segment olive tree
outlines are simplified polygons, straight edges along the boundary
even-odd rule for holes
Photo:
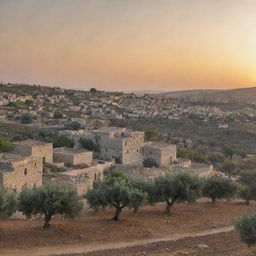
[[[197,198],[199,198],[201,194],[201,186],[202,184],[200,178],[187,172],[181,172],[173,174],[168,174],[164,176],[159,177],[155,179],[155,190],[157,201],[166,203],[166,213],[170,214],[170,209],[175,203],[186,202],[190,203],[195,202]]]
[[[17,207],[17,202],[15,193],[13,191],[0,187],[0,219],[4,219],[10,216],[16,211]]]
[[[211,198],[212,202],[212,204],[215,204],[216,200],[219,199],[225,198],[229,198],[234,196],[237,190],[237,185],[236,183],[231,181],[231,180],[224,177],[219,176],[215,176],[207,179],[206,180],[203,187],[203,196],[210,198]]]
[[[115,208],[115,214],[112,220],[117,221],[119,220],[119,217],[124,207],[128,207],[134,209],[136,212],[141,206],[145,204],[147,198],[147,194],[138,188],[137,188],[133,179],[126,176],[118,172],[113,172],[111,176],[104,181],[96,183],[91,190],[89,190],[85,196],[90,206],[94,208],[101,207],[111,206]]]
[[[239,182],[240,183],[239,188],[239,194],[242,199],[245,200],[247,205],[249,205],[251,200],[256,200],[256,172],[254,171],[244,171],[240,173]]]
[[[25,215],[30,218],[32,215],[43,214],[44,216],[44,223],[43,228],[50,228],[50,221],[53,215],[59,214],[67,217],[73,218],[79,213],[82,208],[82,203],[81,199],[77,194],[75,188],[69,185],[63,184],[56,184],[52,183],[38,188],[26,189],[21,192],[19,196],[19,205],[18,209]]]
[[[241,241],[245,243],[249,246],[255,245],[256,243],[256,213],[255,213],[250,216],[243,216],[238,219],[235,226],[237,231],[239,231],[241,239]]]

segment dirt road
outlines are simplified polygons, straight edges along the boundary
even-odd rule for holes
[[[61,246],[43,247],[37,247],[26,249],[15,249],[1,250],[1,256],[41,256],[58,255],[69,254],[82,253],[86,253],[111,249],[119,249],[141,245],[144,245],[152,243],[162,242],[169,241],[173,241],[185,238],[192,237],[200,237],[208,235],[220,233],[227,232],[234,230],[234,226],[227,226],[193,233],[180,233],[171,235],[163,238],[147,239],[126,242],[106,243],[102,244],[102,243],[84,245],[86,244],[77,244],[65,246],[65,245]]]

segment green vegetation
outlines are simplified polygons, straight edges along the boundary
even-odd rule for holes
[[[80,138],[79,143],[80,141],[81,146],[85,149],[96,152],[99,152],[100,149],[98,145],[91,140],[89,139],[84,138]]]
[[[217,199],[228,198],[232,197],[236,194],[237,190],[237,185],[229,179],[221,177],[211,177],[206,180],[203,189],[203,196],[210,198],[211,198],[212,202],[214,205]]]
[[[184,148],[178,148],[177,151],[177,156],[181,158],[189,159],[194,162],[206,162],[206,158],[204,154],[201,152],[197,150],[193,150]]]
[[[81,128],[81,124],[80,123],[76,121],[71,121],[73,122],[69,122],[65,124],[65,128],[67,129],[74,130],[79,130]]]
[[[158,140],[159,138],[158,133],[153,129],[146,129],[144,133],[145,135],[145,140],[147,141],[151,141]]]
[[[56,147],[68,147],[73,148],[74,144],[74,140],[66,135],[58,135],[58,133],[54,131],[48,130],[46,131],[40,131],[39,133],[39,137],[43,140],[50,143],[53,143],[53,146]]]
[[[228,159],[229,160],[225,160],[222,165],[221,167],[221,171],[222,171],[228,175],[228,176],[230,180],[233,174],[234,176],[235,169],[235,165],[233,161],[232,163],[232,161]]]
[[[63,117],[63,116],[62,112],[58,111],[55,111],[54,114],[54,116],[52,116],[56,119],[62,119]]]
[[[198,176],[192,175],[185,172],[170,174],[156,178],[155,183],[155,187],[154,191],[156,198],[158,202],[166,202],[166,213],[170,214],[170,210],[172,206],[176,203],[187,202],[191,203],[196,201],[196,199],[200,197],[201,193],[201,187],[202,183]]]
[[[157,166],[157,165],[154,159],[150,158],[146,158],[148,159],[144,159],[143,164],[144,167],[148,168],[152,168]]]
[[[28,124],[32,123],[33,119],[32,121],[32,118],[30,114],[22,114],[22,117],[21,115],[20,120],[21,124]]]
[[[28,217],[39,214],[44,214],[44,223],[43,228],[50,228],[50,221],[53,215],[58,214],[62,215],[65,217],[74,218],[81,211],[82,207],[82,203],[81,199],[77,194],[76,189],[69,185],[59,184],[48,184],[38,188],[26,189],[22,191],[19,197],[19,204],[18,208],[22,213]]]
[[[0,187],[0,219],[4,219],[10,216],[16,211],[17,207],[17,203],[16,196],[14,192],[10,190],[8,190],[2,187]]]
[[[10,152],[10,151],[14,150],[14,146],[11,142],[11,141],[5,138],[0,137],[0,153],[6,152]]]
[[[115,209],[115,214],[112,220],[118,221],[123,208],[128,207],[134,209],[136,212],[140,207],[146,203],[147,193],[146,193],[139,189],[135,186],[136,184],[133,179],[128,177],[121,173],[117,172],[113,172],[110,177],[105,180],[106,181],[95,183],[93,189],[88,191],[85,197],[88,201],[89,205],[94,208],[100,207],[113,206]]]
[[[249,246],[255,245],[256,243],[256,213],[255,213],[250,216],[243,216],[237,221],[236,226],[235,225],[237,231],[239,231],[241,239],[241,241],[245,243]]]

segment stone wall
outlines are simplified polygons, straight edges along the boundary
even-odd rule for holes
[[[142,161],[142,156],[141,151],[144,141],[144,132],[129,132],[124,129],[121,129],[116,132],[108,132],[94,131],[86,138],[92,139],[100,148],[100,152],[99,157],[104,160],[109,161],[114,161],[118,163],[125,164],[137,163]]]
[[[56,150],[54,150],[53,156],[54,162],[63,162],[66,164],[78,165],[81,164],[87,164],[87,165],[91,164],[92,160],[92,152],[88,151],[86,151],[78,153],[67,152],[63,151],[63,152]]]
[[[144,159],[148,159],[148,158],[152,159],[156,162],[157,166],[166,166],[170,165],[176,161],[176,145],[170,145],[162,147],[156,147],[152,146],[149,144],[150,145],[145,145],[143,148],[143,153]]]
[[[27,156],[33,155],[32,156],[41,158],[43,161],[44,162],[52,163],[53,161],[53,144],[51,143],[47,143],[49,144],[38,145],[32,146],[28,146],[20,144],[15,144],[15,151],[20,154]]]
[[[65,175],[76,177],[77,177],[76,188],[77,188],[77,192],[80,196],[81,195],[85,194],[88,190],[92,188],[94,181],[100,179],[98,180],[103,180],[104,175],[103,177],[104,170],[108,169],[112,164],[111,162],[104,162],[106,163],[98,164],[96,165],[91,167],[80,169],[73,170],[66,173]]]
[[[30,187],[30,188],[34,186],[38,187],[42,185],[42,172],[43,168],[42,166],[42,162],[43,161],[38,158],[34,157],[30,156],[32,157],[28,157],[21,161],[16,162],[12,164],[13,168],[13,171],[5,172],[0,173],[1,179],[1,185],[2,185],[7,188],[13,189],[19,192],[24,188],[26,187]]]

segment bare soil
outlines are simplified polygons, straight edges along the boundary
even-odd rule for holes
[[[226,201],[219,202],[213,207],[209,201],[201,201],[193,205],[184,204],[176,205],[173,209],[171,216],[166,216],[163,212],[164,205],[150,206],[145,207],[136,213],[126,209],[122,214],[120,222],[114,222],[110,220],[113,214],[113,209],[107,209],[96,212],[85,213],[73,220],[67,220],[56,218],[53,220],[51,229],[47,230],[42,229],[42,219],[30,220],[9,220],[0,222],[0,255],[12,255],[7,251],[28,252],[22,255],[29,255],[29,251],[37,248],[40,252],[40,248],[44,247],[79,246],[100,246],[111,243],[131,242],[148,239],[159,239],[177,234],[188,234],[226,227],[233,225],[234,221],[242,214],[248,214],[255,211],[255,203],[248,207],[241,202],[237,201],[226,202]],[[87,255],[138,255],[137,252],[143,252],[145,247],[152,251],[145,253],[152,253],[144,255],[183,255],[181,254],[169,254],[174,252],[169,251],[163,252],[161,250],[168,247],[170,251],[177,246],[177,250],[181,249],[192,250],[190,254],[182,254],[185,255],[248,255],[246,254],[197,254],[197,249],[192,252],[196,243],[205,243],[210,247],[204,251],[210,253],[215,248],[225,249],[229,250],[233,246],[242,250],[247,248],[239,242],[239,238],[236,232],[231,232],[227,240],[220,238],[226,233],[201,237],[187,238],[176,241],[151,243],[146,245],[131,247],[127,250],[119,249],[113,254],[107,254],[109,250],[102,252],[92,252]],[[163,247],[170,242],[171,246]],[[156,247],[156,253],[162,254],[153,254]],[[207,242],[202,242],[205,238]],[[129,254],[129,250],[134,250]]]

